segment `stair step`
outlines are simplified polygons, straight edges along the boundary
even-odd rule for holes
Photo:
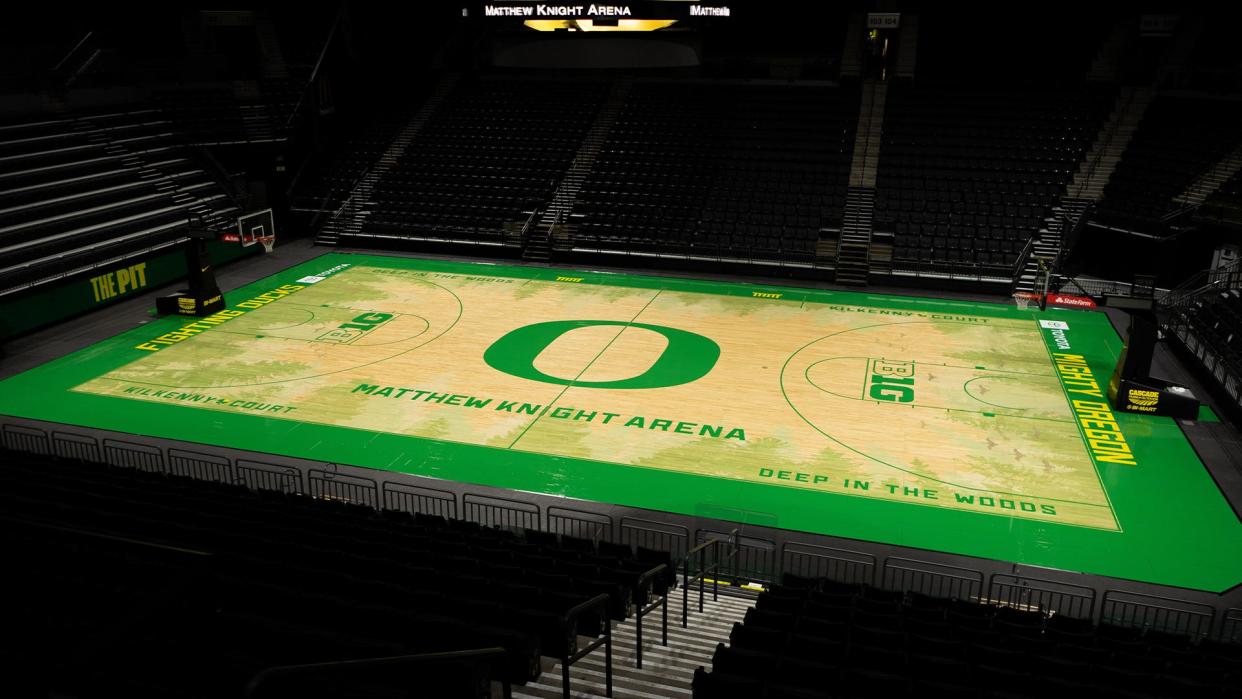
[[[689,617],[689,629],[680,628],[677,592],[670,599],[668,636],[669,646],[660,646],[659,616],[644,618],[643,669],[634,667],[636,628],[633,616],[613,628],[613,696],[617,699],[689,699],[694,669],[709,666],[717,644],[726,640],[734,622],[742,620],[752,600],[721,595],[718,600],[705,599],[703,614],[697,613],[697,600],[690,598],[694,608]],[[604,657],[597,651],[569,667],[572,697],[602,697],[604,693]],[[522,699],[559,699],[563,696],[560,662],[544,658],[542,677],[523,686],[513,686],[513,696]]]

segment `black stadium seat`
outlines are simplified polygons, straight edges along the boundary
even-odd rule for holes
[[[40,520],[53,511],[59,526],[211,552],[213,585],[202,584],[190,561],[149,559],[163,549],[138,548],[96,552],[39,525],[7,529],[2,533],[13,561],[47,557],[50,546],[69,546],[57,562],[74,576],[57,578],[46,566],[20,565],[15,583],[33,596],[55,594],[83,605],[38,605],[11,620],[11,630],[30,642],[2,649],[7,659],[52,669],[45,677],[92,677],[110,687],[126,687],[130,696],[159,696],[167,686],[133,687],[122,677],[136,660],[108,657],[108,668],[87,667],[75,656],[49,656],[57,629],[91,634],[104,624],[142,634],[157,633],[149,623],[120,623],[122,618],[145,619],[148,607],[176,602],[150,618],[168,638],[152,644],[143,663],[169,656],[169,672],[198,672],[220,657],[227,667],[202,688],[203,696],[223,696],[241,686],[249,676],[267,666],[483,647],[504,647],[507,659],[498,674],[520,684],[539,675],[541,654],[563,660],[579,650],[579,637],[600,637],[607,622],[601,614],[588,612],[574,620],[565,613],[601,592],[609,595],[608,615],[622,620],[629,614],[634,573],[610,566],[640,563],[563,547],[535,535],[524,541],[513,532],[431,518],[377,513],[370,508],[292,496],[255,495],[237,486],[4,452],[0,480],[0,499],[7,516]],[[87,564],[111,571],[102,589]],[[108,604],[97,603],[109,584],[116,586]],[[197,660],[180,653],[195,647]]]
[[[1095,624],[1033,610],[918,594],[903,594],[870,586],[844,585],[830,581],[798,578],[762,593],[741,624],[733,624],[729,646],[717,646],[711,672],[697,671],[693,695],[698,699],[737,696],[739,686],[757,697],[871,697],[904,696],[907,691],[929,691],[938,695],[1004,697],[1046,696],[1048,692],[1071,693],[1089,686],[1120,696],[1217,696],[1242,668],[1242,653],[1237,647],[1204,641],[1196,644],[1185,636],[1110,624]],[[807,614],[816,607],[853,612],[838,621],[826,621]],[[801,598],[808,594],[852,605],[828,607],[807,600],[799,610]],[[896,619],[896,625],[876,624],[877,619]],[[869,611],[854,609],[859,602]]]

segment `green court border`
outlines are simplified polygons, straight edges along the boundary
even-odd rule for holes
[[[73,392],[73,387],[148,354],[134,345],[185,325],[187,318],[158,319],[0,383],[0,414],[310,459],[774,527],[1215,592],[1225,591],[1242,581],[1242,525],[1173,419],[1120,414],[1116,417],[1140,464],[1136,467],[1096,465],[1123,533],[992,514],[833,493],[811,491],[783,484],[742,481],[433,440],[176,405]],[[227,294],[233,304],[340,264],[550,281],[567,276],[583,279],[579,283],[748,297],[754,292],[783,294],[767,303],[827,303],[867,313],[879,309],[1033,320],[1050,316],[1070,322],[1071,351],[1085,355],[1097,381],[1107,382],[1121,342],[1104,313],[1077,310],[1021,311],[1007,305],[865,293],[552,268],[334,253],[310,260]]]

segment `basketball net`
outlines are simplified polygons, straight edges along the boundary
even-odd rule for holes
[[[1012,294],[1018,310],[1027,310],[1030,303],[1033,302],[1038,303],[1041,297],[1040,295],[1036,293],[1019,291]]]
[[[257,238],[258,242],[262,244],[265,253],[273,253],[275,242],[275,236],[262,236]]]

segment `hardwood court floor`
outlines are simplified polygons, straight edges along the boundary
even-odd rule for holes
[[[230,310],[211,319],[166,318],[0,384],[2,413],[608,502],[1204,589],[1224,589],[1239,581],[1242,555],[1237,519],[1172,419],[1112,414],[1102,394],[1122,343],[1102,313],[1022,310],[1003,305],[615,274],[336,254],[317,258],[229,294]]]

